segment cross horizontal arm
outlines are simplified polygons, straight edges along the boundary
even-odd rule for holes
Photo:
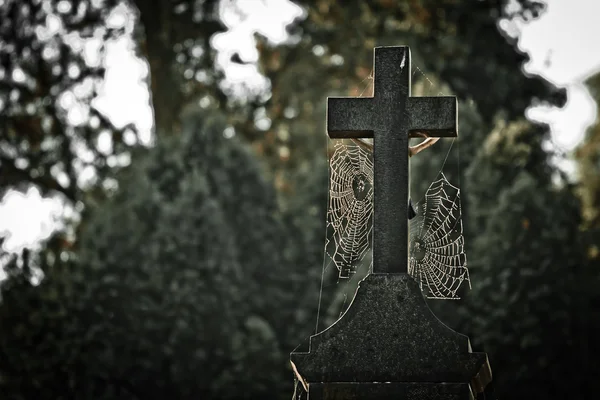
[[[331,138],[373,138],[373,132],[372,118],[373,108],[373,98],[328,97],[327,120],[327,129],[328,133]]]
[[[427,133],[429,137],[457,137],[457,101],[455,96],[441,96],[439,97],[409,97],[406,111],[408,122],[409,132],[421,131]]]

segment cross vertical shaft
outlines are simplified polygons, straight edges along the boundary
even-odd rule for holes
[[[406,273],[408,262],[408,228],[407,219],[409,178],[408,169],[408,148],[410,133],[418,131],[427,134],[431,137],[451,137],[457,135],[457,115],[456,98],[452,96],[410,98],[411,78],[411,68],[410,49],[404,45],[393,47],[376,47],[374,54],[374,95],[369,98],[328,98],[327,128],[330,138],[373,138],[374,156],[374,184],[373,273]]]
[[[400,49],[388,47],[376,49],[374,63],[374,106],[377,117],[373,120],[374,146],[373,150],[374,164],[373,271],[390,273],[407,271],[408,247],[408,237],[407,212],[409,191],[408,160],[408,147],[409,135],[403,133],[408,132],[408,120],[405,116],[406,112],[407,100],[410,95],[411,70],[410,53],[408,48]]]

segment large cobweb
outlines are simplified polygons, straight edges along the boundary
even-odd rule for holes
[[[408,273],[418,281],[425,295],[432,299],[458,299],[458,289],[465,280],[470,284],[465,255],[460,198],[460,190],[449,183],[444,174],[440,172],[439,178],[430,185],[423,200],[415,205],[416,216],[409,221],[409,258]],[[338,141],[335,145],[330,161],[330,188],[327,226],[329,231],[326,247],[326,253],[338,270],[340,278],[349,278],[354,275],[372,246],[373,210],[373,166],[372,153],[357,145]]]
[[[450,184],[442,172],[440,177],[429,186],[424,199],[415,206],[416,215],[410,222],[409,257],[408,273],[420,283],[422,289],[428,298],[437,299],[458,299],[458,290],[463,282],[467,281],[470,286],[466,255],[464,249],[464,242],[459,188]]]
[[[349,278],[354,274],[367,253],[371,247],[373,222],[373,167],[372,154],[364,149],[354,144],[346,144],[340,141],[336,143],[333,154],[330,160],[330,181],[329,204],[327,219],[328,228],[331,232],[326,243],[326,252],[338,270],[340,278]]]

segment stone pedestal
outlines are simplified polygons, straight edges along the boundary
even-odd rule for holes
[[[491,379],[491,372],[486,353],[472,353],[469,338],[454,331],[445,325],[431,312],[415,280],[406,273],[394,274],[370,274],[361,282],[350,307],[342,317],[329,328],[310,338],[309,352],[295,352],[291,354],[291,363],[298,378],[308,393],[309,400],[357,399],[432,400],[470,400],[484,389]]]

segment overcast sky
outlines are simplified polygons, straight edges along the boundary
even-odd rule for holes
[[[586,129],[596,118],[596,106],[582,83],[590,75],[600,70],[600,50],[597,41],[600,36],[600,23],[596,22],[600,14],[600,0],[551,0],[548,5],[547,12],[539,19],[528,24],[516,23],[506,27],[519,36],[519,47],[530,54],[531,60],[524,68],[527,73],[540,75],[558,86],[566,88],[568,92],[568,104],[562,109],[530,109],[527,117],[551,123],[554,144],[568,151],[580,141]],[[249,16],[243,21],[234,13],[223,13],[224,23],[233,30],[214,38],[213,44],[222,51],[218,61],[227,67],[227,75],[232,82],[253,80],[259,86],[262,82],[254,66],[227,65],[231,52],[240,52],[244,59],[255,59],[257,55],[251,32],[258,31],[277,43],[285,38],[284,26],[300,14],[300,10],[286,0],[240,0]],[[95,104],[119,126],[134,122],[143,133],[146,141],[150,138],[152,115],[148,105],[148,91],[143,82],[143,77],[147,70],[145,63],[135,59],[131,53],[132,43],[128,40],[119,40],[109,46],[107,61],[108,66],[103,96]],[[0,232],[7,231],[11,234],[5,246],[8,250],[15,250],[22,246],[31,246],[41,237],[47,237],[55,225],[52,219],[61,216],[62,207],[55,201],[41,199],[38,191],[33,189],[25,196],[15,193],[8,195],[0,208]],[[111,21],[116,25],[127,23],[123,13],[116,13]]]

